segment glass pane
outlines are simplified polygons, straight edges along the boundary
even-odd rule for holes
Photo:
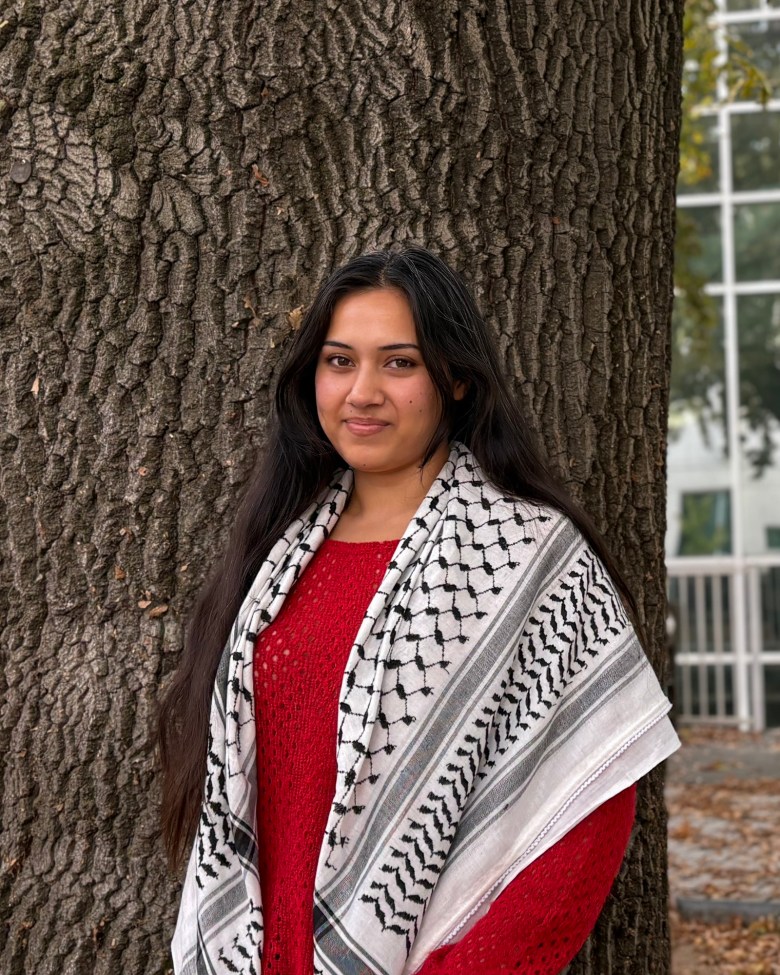
[[[679,627],[679,640],[681,652],[693,652],[705,656],[729,652],[727,633],[729,625],[729,577],[722,575],[714,575],[707,577],[679,577],[674,581],[678,583],[677,592],[681,597],[676,604],[675,619]]]
[[[746,555],[771,553],[774,535],[771,529],[780,522],[780,294],[739,296],[737,300],[737,319],[739,342],[742,492],[743,519]]]
[[[726,9],[730,12],[751,10],[760,8],[761,4],[761,0],[727,0]]]
[[[691,273],[701,277],[706,282],[722,281],[722,257],[720,208],[716,206],[710,207],[677,207],[677,233],[675,245],[675,261],[678,269],[685,268]]]
[[[780,566],[762,570],[761,576],[761,618],[762,646],[765,652],[775,652],[780,651]]]
[[[687,576],[668,577],[668,605],[667,632],[673,660],[677,662],[672,698],[676,712],[689,715],[702,711],[725,717],[733,713],[733,683],[731,666],[721,663],[711,663],[707,658],[712,654],[727,654],[731,652],[729,637],[731,625],[729,602],[731,587],[728,576],[714,575],[704,579]],[[700,699],[701,679],[700,670],[703,666],[706,682],[706,696]],[[694,657],[683,663],[681,658],[685,655]],[[701,626],[702,618],[706,621],[703,630]]]
[[[764,73],[773,92],[777,92],[780,81],[780,20],[759,20],[748,24],[730,25],[728,29],[730,36],[745,45],[748,50],[735,49],[735,54],[739,57],[746,57],[753,65]],[[751,100],[756,96],[750,94]]]
[[[780,112],[763,111],[749,114],[731,114],[731,131],[733,155],[733,184],[736,191],[770,189],[780,186]]]
[[[714,719],[718,712],[718,697],[721,697],[722,718],[735,715],[733,685],[733,667],[729,665],[709,665],[705,671],[707,678],[707,696],[701,700],[699,693],[699,673],[697,664],[691,665],[677,665],[675,669],[674,698],[673,703],[677,714],[689,717],[700,717],[709,716]]]
[[[734,695],[733,666],[726,666],[723,668],[725,689],[725,710],[727,715],[732,715],[736,714]]]
[[[766,722],[768,727],[776,727],[780,726],[780,666],[764,666],[764,673],[765,694],[766,702]]]
[[[689,148],[681,157],[681,167],[678,180],[678,192],[682,194],[693,192],[701,193],[718,191],[719,187],[718,120],[716,116],[700,116],[686,121],[684,137]]]
[[[672,359],[668,440],[667,553],[674,556],[679,553],[684,521],[683,498],[685,494],[730,486],[730,472],[728,455],[724,337],[721,299],[678,292],[673,308],[672,325]]]
[[[734,211],[734,232],[736,275],[740,282],[773,279],[780,279],[780,203],[764,203],[735,206]]]
[[[724,398],[725,366],[724,338],[721,299],[704,296],[697,305],[685,301],[685,296],[679,295],[674,304],[672,320],[672,361],[670,398],[673,411],[679,413],[684,411],[693,412],[698,423],[705,415],[708,422],[714,418],[720,420],[723,414],[721,402]]]
[[[730,492],[726,490],[691,493],[684,493],[682,497],[682,522],[678,554],[692,556],[722,554],[731,553],[731,529]]]

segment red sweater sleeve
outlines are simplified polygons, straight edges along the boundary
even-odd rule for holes
[[[530,865],[500,894],[489,910],[459,942],[433,951],[418,971],[418,975],[489,975],[510,971],[519,975],[558,975],[582,946],[595,924],[621,865],[634,819],[636,786],[632,785],[600,806]]]

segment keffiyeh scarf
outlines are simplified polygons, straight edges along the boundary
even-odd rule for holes
[[[412,975],[432,950],[462,937],[504,889],[528,865],[603,802],[638,779],[678,747],[665,699],[607,572],[569,519],[552,509],[504,495],[484,476],[469,449],[455,442],[447,462],[406,529],[356,635],[341,684],[336,749],[338,774],[315,877],[313,958],[316,975]],[[256,835],[257,778],[252,669],[256,635],[271,623],[306,566],[335,525],[349,497],[353,473],[346,469],[276,543],[256,576],[236,618],[218,668],[211,708],[204,801],[184,884],[172,950],[176,975],[260,975],[263,929]]]

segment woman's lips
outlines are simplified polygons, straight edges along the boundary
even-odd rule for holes
[[[348,430],[353,434],[357,436],[369,436],[377,434],[387,428],[389,424],[378,421],[374,422],[361,420],[346,420],[345,424]]]

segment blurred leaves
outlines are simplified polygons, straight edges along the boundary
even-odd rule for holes
[[[780,846],[777,842],[777,824],[780,811],[780,778],[776,775],[780,753],[780,734],[777,729],[763,733],[743,733],[734,728],[701,725],[681,728],[682,749],[669,763],[666,792],[669,815],[669,877],[673,904],[678,897],[700,900],[771,901],[780,899]],[[674,908],[671,913],[673,975],[780,975],[780,920],[768,918],[753,921],[727,920],[719,923],[681,919]]]
[[[716,11],[715,0],[687,0],[684,19],[683,116],[681,134],[679,184],[689,192],[710,192],[718,189],[719,173],[718,118],[710,111],[723,102],[749,98],[764,106],[772,96],[772,86],[743,38],[726,28],[720,45],[712,19]],[[704,291],[713,275],[695,213],[678,207],[675,255],[675,304],[672,327],[673,355],[671,403],[679,411],[690,410],[697,416],[704,435],[711,424],[725,425],[725,375],[721,317],[718,301]],[[776,350],[780,300],[767,295],[769,307],[763,309],[763,319],[752,321],[744,335],[740,319],[740,403],[749,428],[758,433],[759,446],[747,454],[757,476],[773,459],[772,427],[780,418],[780,350]],[[759,264],[773,248],[778,229],[775,211],[754,209],[745,216],[751,223],[744,249],[748,265],[740,268],[741,280],[761,278],[760,266],[752,267],[751,253]],[[760,362],[758,373],[753,369]]]
[[[735,34],[726,30],[725,39],[729,56],[724,58],[718,46],[718,41],[712,18],[716,11],[716,0],[688,0],[685,7],[684,22],[684,63],[682,87],[683,103],[680,155],[680,179],[692,186],[705,181],[712,175],[712,164],[704,145],[704,138],[695,125],[703,109],[716,107],[720,101],[718,93],[719,82],[724,81],[726,90],[725,102],[741,99],[754,100],[765,106],[772,96],[772,89],[766,74],[756,64],[749,46]]]
[[[780,962],[777,957],[780,950],[780,924],[777,920],[765,919],[748,924],[738,920],[717,924],[681,920],[673,914],[671,927],[673,943],[673,975],[780,975]]]

